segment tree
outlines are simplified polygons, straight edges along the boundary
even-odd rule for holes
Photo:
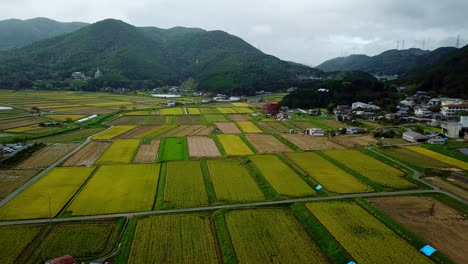
[[[185,89],[186,89],[191,93],[195,92],[197,87],[197,85],[195,79],[190,77],[180,86]]]
[[[40,108],[39,108],[35,106],[36,107],[32,107],[30,111],[31,114],[35,114],[40,115],[41,111]]]

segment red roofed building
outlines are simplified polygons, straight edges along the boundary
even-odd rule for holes
[[[280,104],[276,103],[266,103],[268,104],[263,104],[262,111],[263,109],[263,114],[266,115],[270,114],[271,115],[275,115],[279,113],[280,111]]]
[[[77,264],[77,263],[73,258],[71,255],[66,255],[61,257],[60,257],[49,260],[44,263],[46,264]]]

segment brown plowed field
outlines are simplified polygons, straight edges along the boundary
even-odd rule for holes
[[[110,124],[115,125],[145,125],[146,119],[148,117],[144,116],[124,116],[110,122]]]
[[[21,118],[17,118],[1,120],[0,123],[0,130],[5,130],[9,129],[14,128],[31,125],[40,123],[45,121],[45,119],[33,117],[23,117]]]
[[[234,121],[251,121],[251,119],[248,115],[244,114],[232,114],[227,116],[229,117],[229,118]]]
[[[285,152],[294,152],[291,149],[282,143],[273,136],[269,135],[257,134],[246,134],[245,136],[250,143],[262,154],[278,153]]]
[[[137,136],[141,134],[152,130],[158,127],[159,126],[139,126],[139,127],[132,129],[122,134],[121,134],[114,138],[115,139],[127,139],[138,138]]]
[[[215,128],[202,125],[182,125],[165,133],[159,137],[181,137],[193,135],[209,135],[212,131]]]
[[[468,263],[468,254],[465,253],[468,246],[468,219],[455,210],[431,197],[417,196],[406,196],[402,197],[396,197],[374,198],[368,199],[371,203],[401,224],[415,234],[423,239],[438,250],[457,263]]]
[[[343,135],[339,136],[332,137],[332,141],[345,147],[354,149],[375,145],[378,141],[372,137],[374,136],[368,135]]]
[[[212,139],[208,137],[194,136],[189,136],[191,137],[187,137],[189,153],[191,157],[220,157],[221,155],[213,139]]]
[[[157,156],[160,143],[160,140],[152,140],[150,144],[141,144],[139,149],[134,159],[133,163],[155,163],[157,159]]]
[[[37,153],[32,157],[28,159],[24,162],[17,166],[17,169],[32,169],[45,168],[51,165],[71,151],[79,145],[78,143],[57,143],[47,147],[41,151]]]
[[[89,166],[95,163],[95,162],[102,154],[111,144],[111,142],[96,141],[92,141],[79,151],[67,160],[63,165],[65,167],[70,167]]]
[[[241,132],[238,127],[237,127],[235,123],[231,122],[224,122],[222,123],[213,123],[223,132],[221,133],[228,134],[240,134]]]
[[[298,134],[281,134],[281,136],[282,136],[292,143],[304,150],[320,150],[339,149],[343,149],[345,148],[331,141],[329,141],[327,137],[320,137]]]

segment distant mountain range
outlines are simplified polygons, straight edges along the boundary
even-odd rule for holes
[[[81,71],[90,76],[99,67],[104,75],[103,79],[114,80],[154,80],[164,84],[179,84],[189,77],[196,79],[199,89],[221,92],[251,92],[255,90],[275,90],[285,88],[288,82],[297,79],[297,76],[320,74],[322,71],[299,64],[283,61],[273,56],[265,54],[241,39],[222,31],[206,31],[202,29],[177,27],[169,29],[150,27],[138,28],[118,20],[109,19],[89,25],[83,25],[76,31],[39,41],[24,47],[0,53],[0,82],[3,81],[3,86],[8,86],[8,80],[57,80],[69,78],[72,72]]]
[[[405,50],[389,50],[375,56],[359,55],[352,55],[345,57],[340,57],[329,60],[316,67],[317,68],[327,72],[342,71],[362,71],[376,75],[402,75],[410,72],[436,63],[440,60],[456,52],[459,49],[452,47],[445,47],[430,51],[413,48]]]

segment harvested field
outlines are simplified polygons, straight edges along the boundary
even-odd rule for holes
[[[93,140],[106,140],[111,139],[120,135],[128,131],[132,130],[136,128],[136,126],[115,126],[113,127],[112,127],[108,130],[100,134],[93,137]]]
[[[186,115],[182,116],[177,116],[176,119],[176,123],[179,125],[202,125],[203,123],[201,120],[200,116],[196,115]]]
[[[215,123],[218,129],[222,131],[222,133],[227,134],[240,134],[241,132],[238,127],[237,127],[235,123],[231,122],[226,122],[222,123]]]
[[[0,199],[7,197],[9,194],[21,186],[33,176],[36,174],[37,170],[0,170]]]
[[[210,217],[199,214],[186,214],[182,215],[170,215],[146,217],[140,220],[137,225],[129,257],[128,264],[155,263],[172,263],[189,264],[193,263],[214,264],[221,263],[222,261],[218,247],[213,225]]]
[[[87,117],[87,115],[46,115],[46,117],[63,122],[65,122],[69,120],[74,121]]]
[[[149,111],[132,111],[130,112],[123,113],[125,114],[123,115],[134,116],[144,115],[143,116],[149,115]]]
[[[134,154],[139,145],[140,140],[134,139],[121,139],[113,141],[113,143],[103,154],[96,162],[98,164],[108,164],[129,163],[132,159]]]
[[[102,154],[111,144],[111,142],[102,142],[92,141],[68,159],[63,165],[65,167],[70,167],[89,166],[94,164],[95,162]]]
[[[373,190],[370,187],[359,181],[355,177],[334,165],[334,164],[317,154],[312,152],[307,152],[303,153],[287,153],[286,156],[306,172],[310,176],[316,180],[328,190],[337,193],[352,193],[369,192]]]
[[[412,151],[413,151],[417,152],[421,154],[429,157],[434,158],[445,163],[458,167],[465,170],[468,170],[468,163],[436,152],[420,147],[412,146],[411,146],[406,147]]]
[[[218,114],[221,112],[219,111],[215,108],[199,108],[202,114]]]
[[[331,141],[329,141],[327,137],[319,137],[306,135],[296,134],[281,134],[282,137],[304,150],[318,150],[339,149],[343,149],[345,148]]]
[[[257,155],[250,158],[255,166],[275,190],[278,194],[288,196],[308,196],[316,194],[314,190],[298,175],[288,166],[282,162],[279,158],[273,155]]]
[[[48,218],[51,213],[52,217],[57,215],[87,179],[96,167],[81,167],[79,168],[55,168],[45,175],[36,182],[22,192],[7,204],[0,208],[0,219],[5,220],[27,219],[40,218]],[[50,212],[49,209],[49,197],[50,199]]]
[[[332,141],[343,146],[347,148],[354,149],[376,145],[377,144],[377,140],[371,135],[342,135],[338,136],[332,137]]]
[[[237,124],[237,126],[245,133],[262,133],[262,130],[257,127],[253,122],[249,121],[239,121],[235,123]]]
[[[265,197],[254,179],[250,175],[248,170],[239,164],[239,162],[235,160],[207,160],[208,169],[212,180],[216,195],[216,197],[219,201],[236,202],[244,202],[265,200]]]
[[[70,152],[74,149],[80,144],[77,143],[57,143],[47,147],[22,163],[15,168],[20,169],[32,169],[45,168],[51,165],[58,160]]]
[[[166,181],[164,191],[164,202],[169,205],[169,207],[185,208],[192,207],[199,207],[208,205],[208,198],[205,186],[204,178],[201,169],[200,161],[184,161],[182,162],[171,162],[167,163],[166,176]]]
[[[151,143],[147,144],[141,144],[139,149],[133,161],[133,163],[141,164],[146,163],[154,163],[156,162],[159,148],[160,140],[152,140]]]
[[[182,125],[163,134],[159,136],[162,137],[181,137],[194,135],[205,136],[209,135],[214,129],[213,127],[209,127],[204,125]]]
[[[105,130],[108,128],[98,127],[100,128],[95,128],[83,129],[75,130],[71,132],[66,133],[62,133],[60,134],[42,138],[38,139],[32,140],[32,142],[39,142],[50,143],[63,142],[84,141],[90,136],[91,136]]]
[[[160,109],[160,115],[184,115],[184,112],[182,108],[168,108],[164,109]]]
[[[102,165],[72,203],[68,209],[74,215],[91,215],[130,212],[147,211],[152,210],[158,182],[160,166],[159,164],[133,164],[129,165]]]
[[[33,241],[39,234],[42,230],[42,226],[35,225],[31,226],[18,225],[16,226],[0,226],[0,263],[5,264],[12,264],[17,263],[18,258],[22,253]]]
[[[188,138],[187,136],[188,148],[190,156],[191,157],[220,157],[221,155],[215,143],[212,139],[208,137],[196,136],[189,136]]]
[[[118,126],[132,126],[145,125],[146,123],[147,116],[124,116],[110,122],[111,125]]]
[[[468,219],[455,210],[431,197],[419,196],[405,196],[403,197],[396,197],[374,198],[368,199],[371,203],[384,212],[410,231],[423,239],[439,251],[440,251],[456,263],[468,263],[468,256],[465,251],[468,247]]]
[[[227,114],[232,113],[237,113],[237,112],[234,108],[226,107],[218,107],[217,110],[218,108],[219,112]]]
[[[166,116],[168,117],[162,116],[147,116],[144,124],[147,125],[157,126],[169,124],[172,124],[172,117]]]
[[[394,147],[389,148],[380,148],[381,151],[395,159],[400,160],[411,163],[419,167],[424,168],[449,168],[453,166],[438,160],[410,150],[406,148]]]
[[[207,122],[211,123],[218,122],[230,122],[230,121],[225,115],[221,115],[220,114],[216,115],[203,115],[203,116]]]
[[[216,135],[219,140],[225,151],[228,156],[237,156],[250,155],[254,155],[254,154],[250,148],[246,145],[238,135],[220,134],[222,135]]]
[[[18,118],[10,119],[0,120],[0,130],[6,130],[19,127],[27,126],[40,123],[46,121],[46,119],[33,117],[20,117],[22,118]]]
[[[231,114],[227,116],[230,117],[228,118],[234,121],[251,121],[251,119],[248,115],[244,114]]]
[[[116,139],[130,139],[134,138],[136,139],[140,138],[140,135],[148,133],[150,131],[154,131],[159,126],[139,126],[135,128],[121,134],[113,138]]]
[[[173,161],[184,160],[188,158],[188,152],[187,141],[183,138],[164,138],[161,143],[161,144],[159,152],[158,161],[162,162],[163,161]]]
[[[344,128],[348,127],[347,125],[341,122],[335,120],[329,119],[317,119],[312,121],[319,123],[320,123],[327,127],[327,128],[336,129]]]
[[[135,137],[138,138],[153,138],[165,133],[177,127],[177,125],[161,125],[163,126],[159,126],[153,127],[153,129],[146,132],[140,134]]]
[[[374,182],[387,187],[396,188],[411,188],[416,187],[416,185],[402,178],[405,174],[401,171],[380,161],[375,159],[356,150],[330,150],[323,152],[327,155],[342,164]]]
[[[290,130],[287,127],[283,125],[279,122],[265,122],[259,121],[261,122],[258,122],[259,127],[266,132],[275,133],[286,133]]]
[[[262,154],[278,153],[287,152],[294,152],[291,149],[276,139],[274,136],[261,134],[246,134],[245,136],[248,141]]]
[[[462,187],[450,182],[450,179],[445,180],[441,178],[437,177],[425,177],[424,179],[430,183],[440,188],[441,189],[453,194],[459,197],[468,201],[468,189],[466,188],[462,188]]]
[[[191,115],[200,115],[201,113],[200,109],[198,108],[187,108],[188,113]]]
[[[433,263],[405,240],[392,231],[384,224],[370,214],[364,209],[355,203],[338,201],[332,202],[321,202],[307,203],[306,206],[330,233],[353,258],[358,263],[429,263]]]
[[[228,212],[225,216],[226,224],[230,234],[235,253],[238,259],[239,263],[288,263],[293,264],[314,263],[329,263],[326,255],[322,252],[317,244],[311,238],[302,225],[288,209],[252,209],[250,210],[237,210]]]

